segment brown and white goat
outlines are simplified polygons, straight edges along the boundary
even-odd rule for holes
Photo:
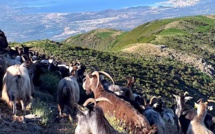
[[[80,90],[79,85],[77,81],[77,74],[74,72],[76,72],[76,68],[75,66],[71,76],[61,79],[58,85],[57,94],[57,99],[59,115],[61,116],[64,108],[64,105],[68,106],[69,111],[72,116],[74,112],[74,103],[78,103],[80,99]]]
[[[114,94],[106,92],[103,87],[100,81],[99,73],[102,73],[109,77],[113,82],[113,80],[110,76],[110,75],[104,72],[99,71],[95,71],[91,74],[87,74],[83,83],[83,89],[86,90],[87,93],[93,92],[95,99],[100,97],[104,97],[110,100],[113,104],[103,101],[98,103],[97,105],[102,108],[102,109],[104,113],[108,113],[114,116],[118,119],[122,121],[125,121],[125,123],[128,129],[132,130],[139,134],[141,133],[142,134],[153,133],[156,131],[156,127],[155,125],[151,126],[145,116],[140,113],[129,103],[119,98]]]
[[[120,133],[113,128],[105,117],[103,112],[101,108],[97,106],[96,105],[96,101],[106,101],[110,103],[111,103],[108,99],[104,98],[97,98],[96,100],[92,98],[88,98],[90,99],[86,100],[84,104],[82,105],[86,108],[78,107],[79,111],[77,115],[78,121],[77,126],[75,130],[75,134],[118,134]],[[95,105],[93,106],[92,106],[87,105],[92,102]]]
[[[29,73],[27,68],[29,65],[29,63],[27,62],[20,65],[15,65],[8,67],[5,74],[3,78],[3,82],[2,99],[11,107],[13,107],[13,113],[15,116],[17,111],[16,108],[16,102],[20,102],[22,107],[22,109],[24,112],[23,117],[25,116],[26,112],[26,108],[27,102],[30,102],[32,97],[32,94],[34,89],[33,85],[29,76]]]
[[[215,134],[205,126],[204,121],[205,117],[207,113],[208,107],[208,102],[202,102],[202,99],[200,99],[199,104],[196,105],[198,105],[197,108],[197,114],[192,120],[190,123],[189,128],[188,126],[187,134]]]

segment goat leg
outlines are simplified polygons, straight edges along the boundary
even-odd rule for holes
[[[62,116],[62,112],[64,108],[64,105],[60,103],[58,105],[59,116]]]
[[[16,101],[14,99],[12,103],[13,107],[13,115],[17,116],[16,115],[16,111],[17,113],[16,108]]]
[[[73,105],[74,104],[70,104],[69,109],[68,107],[70,119],[71,117],[74,118],[75,116],[75,110],[74,112],[75,109]]]
[[[26,111],[26,107],[22,99],[21,101],[20,101],[23,113],[23,123],[25,123],[25,119]]]

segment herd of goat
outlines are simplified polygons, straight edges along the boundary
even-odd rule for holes
[[[42,73],[41,67],[47,67],[48,71],[57,70],[62,78],[59,82],[57,90],[57,105],[59,116],[62,116],[65,107],[67,107],[70,115],[73,117],[77,117],[78,122],[75,130],[75,134],[119,134],[119,132],[112,127],[106,118],[105,115],[113,116],[123,124],[125,124],[125,130],[135,134],[150,134],[154,133],[163,134],[174,133],[183,134],[211,134],[215,133],[215,117],[208,112],[208,103],[214,101],[210,100],[205,101],[200,98],[196,105],[197,110],[186,103],[192,98],[187,92],[176,95],[173,93],[176,103],[172,108],[167,107],[161,97],[154,96],[148,99],[137,94],[133,93],[133,89],[135,81],[134,77],[126,77],[127,82],[126,86],[116,85],[112,77],[107,72],[95,70],[91,73],[85,73],[85,68],[81,63],[61,64],[56,64],[53,58],[46,59],[44,55],[40,55],[36,52],[32,51],[29,47],[22,46],[22,48],[13,49],[8,46],[6,38],[3,32],[0,30],[0,50],[2,54],[0,57],[0,69],[1,99],[7,103],[9,107],[13,109],[13,114],[16,115],[17,108],[16,107],[17,102],[21,102],[21,107],[23,111],[23,117],[25,117],[26,111],[26,105],[31,102],[34,97],[34,86],[40,84],[39,78]],[[88,98],[82,106],[79,103],[81,98],[80,91],[81,89],[80,84],[87,94],[93,94],[94,98]],[[110,83],[105,77],[105,76],[110,79]],[[25,118],[23,118],[23,122],[25,122]]]

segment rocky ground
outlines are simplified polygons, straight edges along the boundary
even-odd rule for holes
[[[62,117],[59,117],[58,115],[56,106],[53,106],[52,111],[52,116],[48,121],[46,124],[42,124],[41,121],[41,117],[38,116],[34,114],[30,114],[32,113],[31,110],[27,110],[27,113],[25,117],[25,123],[23,123],[23,120],[22,113],[19,106],[18,109],[17,116],[13,116],[12,111],[3,101],[0,101],[0,134],[65,134],[70,133],[70,134],[74,133],[75,127],[75,121],[70,121],[68,116],[66,114]]]

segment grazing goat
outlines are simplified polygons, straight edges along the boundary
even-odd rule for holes
[[[84,107],[88,107],[87,108],[83,108],[79,106],[78,108],[79,110],[77,115],[78,121],[77,126],[75,130],[75,134],[119,134],[119,132],[114,129],[109,123],[107,119],[106,119],[102,110],[100,107],[96,106],[96,101],[106,101],[110,103],[111,103],[110,101],[105,98],[97,98],[96,100],[91,98],[87,99],[83,105]],[[94,105],[93,107],[88,105],[91,101]]]
[[[61,116],[64,108],[64,105],[67,105],[70,113],[71,115],[72,116],[74,112],[74,103],[78,103],[80,99],[80,92],[79,85],[77,81],[76,65],[75,67],[74,65],[73,70],[73,71],[70,77],[66,77],[60,80],[59,85],[58,83],[57,95],[57,99],[59,115]]]
[[[13,114],[16,115],[16,103],[17,101],[21,103],[22,109],[24,112],[23,117],[25,116],[26,112],[26,104],[31,101],[33,90],[34,88],[32,83],[30,79],[27,67],[29,66],[29,62],[26,62],[20,65],[15,65],[8,67],[5,74],[3,78],[3,82],[2,99],[11,107],[13,107]]]
[[[198,106],[197,110],[197,114],[191,121],[188,128],[187,133],[188,134],[213,134],[213,132],[211,131],[205,126],[204,121],[205,117],[207,113],[208,107],[208,102],[203,103],[201,98],[199,101],[199,104],[196,105],[198,105],[197,108]]]
[[[147,104],[145,100],[145,105],[143,106],[144,110],[143,114],[145,115],[150,124],[151,125],[156,124],[157,126],[157,133],[160,134],[166,134],[165,122],[164,121],[158,112],[157,112],[153,109],[151,105],[154,98],[157,98],[154,96],[149,100],[151,101]]]
[[[91,74],[87,74],[83,83],[83,89],[86,90],[86,93],[89,93],[93,92],[95,99],[100,97],[104,97],[110,100],[113,104],[108,103],[103,101],[102,102],[98,102],[98,107],[99,105],[102,109],[104,113],[108,113],[114,116],[118,119],[122,121],[125,121],[125,123],[128,129],[132,130],[139,134],[142,133],[140,134],[154,133],[156,130],[156,125],[150,126],[149,122],[148,121],[145,117],[145,116],[140,113],[129,103],[117,97],[115,94],[109,93],[106,91],[104,89],[100,81],[99,73],[102,73],[107,76],[113,81],[109,74],[106,73],[101,71],[95,71]]]

